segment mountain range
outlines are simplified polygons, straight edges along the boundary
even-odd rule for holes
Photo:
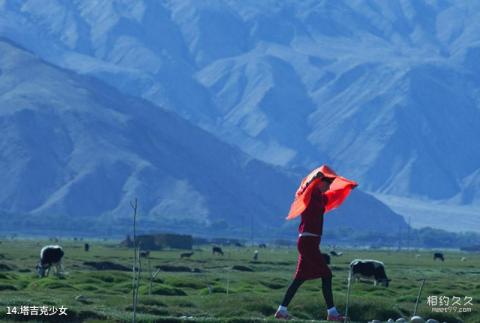
[[[453,230],[480,230],[480,150],[474,139],[480,137],[479,79],[480,39],[480,5],[475,2],[443,1],[240,1],[148,1],[70,2],[6,1],[0,4],[0,34],[55,66],[102,81],[126,96],[142,98],[153,105],[171,112],[251,156],[268,164],[303,173],[323,162],[358,181],[362,190],[371,193],[418,226],[428,225]]]
[[[3,184],[0,188],[0,210],[4,211],[2,218],[2,227],[30,230],[57,230],[71,233],[90,232],[111,233],[130,232],[133,211],[129,204],[137,197],[139,202],[139,228],[145,230],[173,230],[201,235],[213,231],[244,236],[250,235],[253,224],[256,232],[267,231],[262,237],[276,238],[294,227],[284,221],[298,181],[298,176],[250,157],[237,148],[221,141],[211,134],[145,100],[124,95],[103,82],[49,64],[11,42],[2,39],[0,46],[0,126],[2,133],[0,140],[0,172]],[[343,211],[339,211],[327,221],[331,227],[360,225],[360,230],[384,230],[393,225],[407,227],[403,219],[371,196],[358,191]],[[354,212],[355,205],[364,205],[365,211]]]

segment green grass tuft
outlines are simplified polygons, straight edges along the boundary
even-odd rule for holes
[[[39,279],[30,283],[27,287],[28,289],[35,290],[40,290],[59,289],[67,289],[76,290],[76,288],[71,285],[70,284],[57,279],[58,278],[52,278],[48,277],[50,278],[45,278]]]

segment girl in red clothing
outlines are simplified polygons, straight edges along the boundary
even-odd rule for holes
[[[322,280],[322,291],[327,307],[327,320],[334,321],[342,321],[346,318],[339,314],[334,305],[332,290],[332,274],[324,259],[319,248],[323,227],[323,219],[324,213],[340,205],[352,189],[356,187],[356,183],[336,175],[329,167],[324,165],[311,173],[305,178],[297,191],[295,200],[292,205],[288,219],[296,217],[299,213],[301,216],[301,222],[299,226],[299,237],[297,243],[297,247],[299,254],[297,266],[293,281],[289,287],[280,306],[275,315],[276,319],[289,319],[287,307],[299,287],[307,280],[321,278]]]

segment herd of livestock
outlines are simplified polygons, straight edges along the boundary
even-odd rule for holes
[[[356,280],[368,280],[373,281],[374,285],[381,284],[386,287],[388,287],[390,279],[387,277],[384,263],[378,260],[368,259],[355,259],[350,262],[350,276]],[[38,276],[43,277],[48,276],[51,268],[53,268],[56,275],[63,275],[63,269],[62,260],[65,254],[63,248],[59,245],[46,245],[41,249],[39,262],[36,267]],[[332,257],[340,257],[344,253],[333,250],[328,253],[330,254],[323,253],[326,264],[330,264]],[[224,256],[224,252],[220,246],[212,246],[212,255]],[[438,252],[433,253],[433,260],[445,261],[444,253]],[[190,258],[194,253],[193,251],[180,253],[180,258]],[[255,250],[253,254],[253,261],[258,261],[259,257],[259,250]],[[149,257],[150,251],[146,250],[140,252],[140,257]],[[89,252],[90,248],[90,244],[84,243],[84,251]],[[266,244],[260,244],[258,248],[266,248]],[[465,261],[467,257],[462,257],[460,261]],[[418,254],[414,256],[417,258],[421,255]]]
[[[373,282],[374,286],[378,284],[388,287],[391,280],[387,277],[384,262],[372,259],[355,259],[350,262],[349,269],[349,286],[351,281],[368,281]],[[53,245],[47,245],[40,249],[40,258],[36,266],[36,272],[40,278],[47,276],[52,268],[56,276],[62,276],[64,273],[62,261],[65,255],[63,247],[57,244]],[[322,254],[327,264],[331,263],[331,257],[341,257],[343,253],[336,250],[332,250],[328,253]],[[213,255],[220,257],[224,256],[224,250],[219,246],[212,246],[211,250]],[[441,252],[433,252],[433,261],[445,261],[445,255]],[[189,258],[194,255],[194,251],[180,253],[180,259],[185,258]],[[141,250],[140,257],[148,258],[150,255],[150,250]],[[259,250],[254,250],[252,260],[258,261],[260,254]],[[409,321],[412,322],[425,322],[423,319],[415,316]],[[84,243],[84,251],[89,252],[91,248],[90,243]],[[258,244],[258,249],[267,248],[267,244]],[[460,261],[465,262],[467,257],[461,257]],[[416,254],[414,259],[418,259],[422,255]],[[387,322],[399,322],[400,319],[396,321],[390,320]],[[427,322],[438,322],[430,319]],[[243,247],[243,245],[238,244],[237,247]]]

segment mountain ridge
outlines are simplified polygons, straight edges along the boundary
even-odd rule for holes
[[[126,96],[102,82],[45,63],[30,53],[14,47],[13,42],[0,42],[0,104],[0,127],[4,134],[0,140],[1,153],[0,164],[3,185],[0,189],[0,209],[4,215],[3,227],[40,227],[76,230],[99,227],[117,234],[131,227],[131,214],[130,201],[138,196],[141,206],[140,227],[186,230],[204,233],[214,229],[242,236],[248,235],[252,221],[257,229],[275,232],[292,231],[294,225],[285,223],[284,219],[297,184],[296,175],[254,159],[174,114],[151,104],[145,100]],[[353,203],[368,206],[371,214],[339,211],[331,222],[336,226],[370,217],[384,219],[376,224],[365,224],[358,229],[387,228],[393,224],[406,226],[402,218],[365,193],[357,192],[352,197]]]
[[[358,180],[366,191],[381,195],[422,201],[427,198],[433,204],[441,203],[454,214],[457,205],[477,209],[480,201],[475,191],[480,183],[476,173],[480,164],[480,151],[469,138],[480,137],[480,102],[478,97],[480,45],[480,5],[473,2],[390,1],[352,2],[285,1],[281,3],[248,1],[201,2],[193,1],[166,1],[161,3],[117,1],[97,5],[76,0],[67,5],[52,2],[41,6],[33,1],[3,3],[0,7],[0,35],[13,39],[52,64],[100,79],[127,94],[144,98],[179,115],[256,158],[271,164],[295,168],[311,169],[321,161]],[[403,216],[423,217],[420,208]]]

